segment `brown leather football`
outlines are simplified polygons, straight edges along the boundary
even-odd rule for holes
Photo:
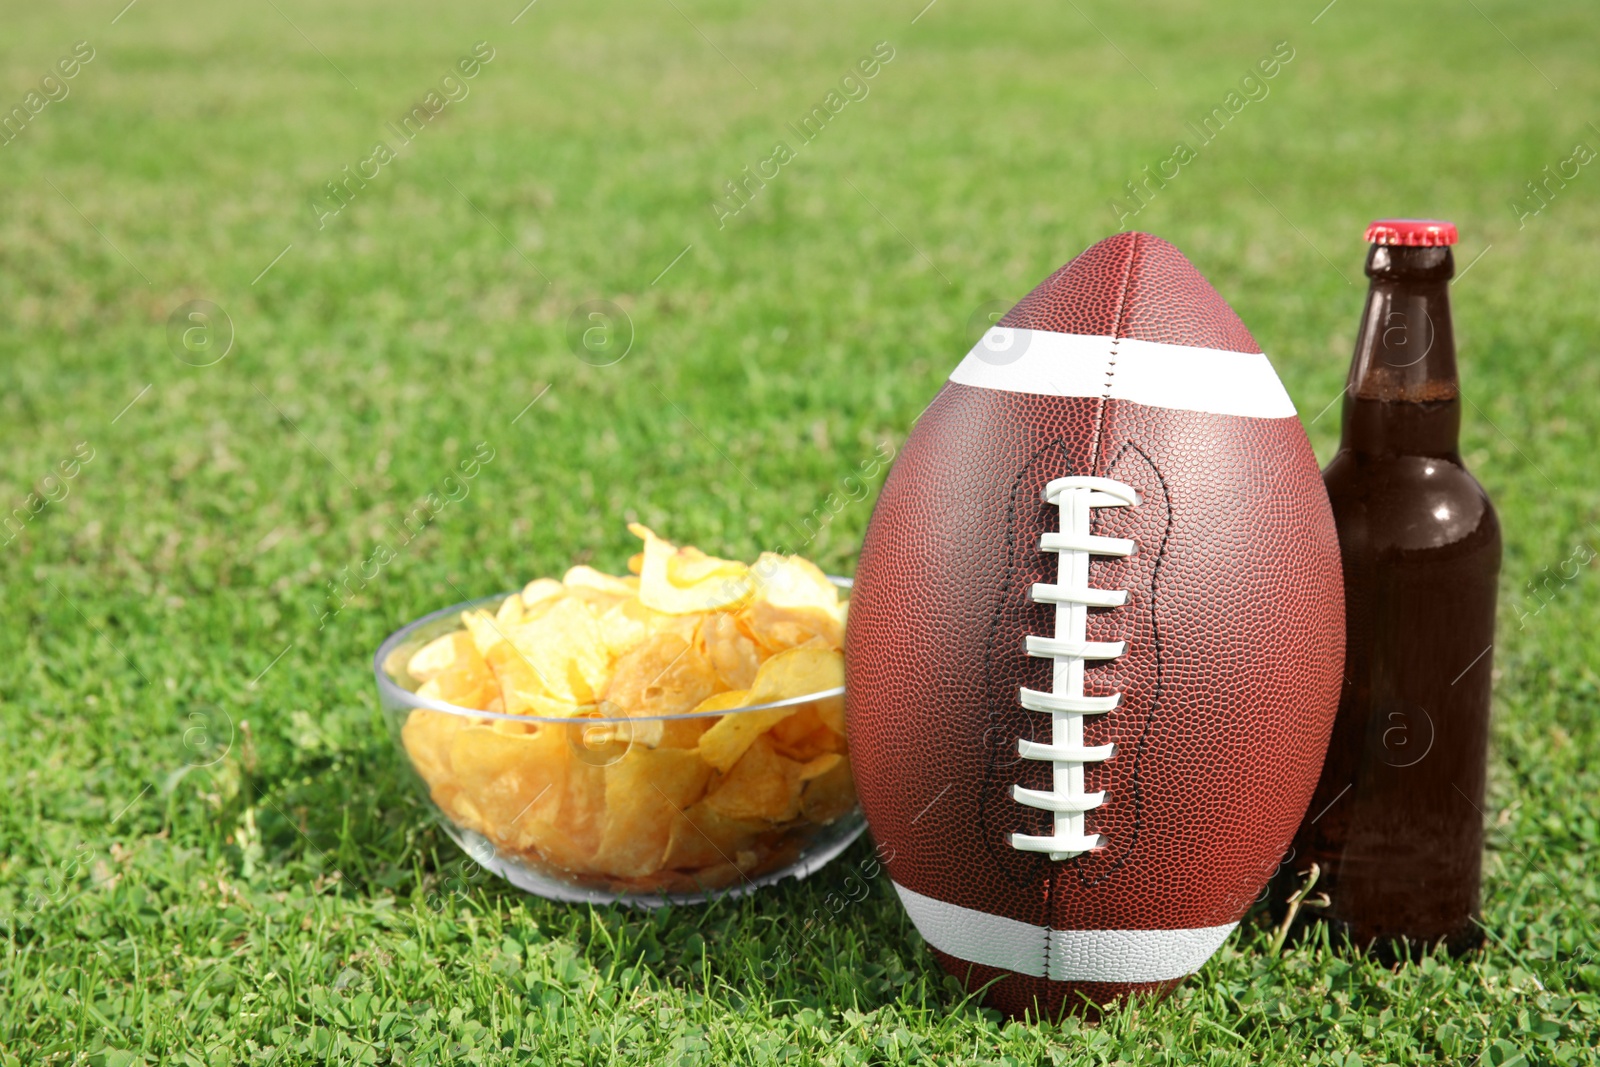
[[[932,952],[947,970],[1007,1014],[1084,1012],[1132,992],[1164,994],[1213,955],[1266,883],[1289,845],[1316,783],[1339,695],[1344,639],[1342,581],[1335,529],[1312,449],[1276,373],[1235,313],[1173,245],[1144,233],[1121,233],[1096,244],[1044,281],[975,345],[919,420],[882,489],[859,559],[846,643],[849,741],[860,798],[900,899]]]

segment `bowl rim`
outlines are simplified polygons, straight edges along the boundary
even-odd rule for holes
[[[707,712],[687,712],[669,715],[611,716],[547,716],[492,712],[468,708],[421,696],[402,687],[389,676],[385,664],[394,651],[418,630],[447,616],[480,607],[520,592],[520,588],[468,600],[430,612],[397,629],[381,642],[373,657],[372,666],[382,701],[413,709],[424,709],[465,718],[547,724],[579,724],[586,728],[592,725],[676,721],[718,717],[788,707],[844,695],[846,687],[840,686],[775,701]],[[826,575],[833,584],[847,590],[853,588],[853,579]]]

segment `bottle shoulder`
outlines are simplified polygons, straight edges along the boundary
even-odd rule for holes
[[[1467,469],[1455,460],[1434,456],[1394,455],[1374,456],[1341,449],[1323,473],[1341,540],[1347,545],[1361,544],[1372,550],[1415,551],[1429,549],[1493,547],[1498,551],[1500,534],[1497,516],[1487,493]]]

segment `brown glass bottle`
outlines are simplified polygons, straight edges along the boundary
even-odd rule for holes
[[[1480,944],[1479,901],[1493,632],[1501,540],[1496,513],[1482,488],[1464,466],[1457,446],[1461,411],[1449,297],[1455,230],[1450,224],[1397,220],[1372,225],[1366,271],[1371,283],[1345,393],[1340,449],[1323,473],[1340,539],[1347,607],[1347,645],[1344,687],[1325,766],[1284,874],[1320,866],[1317,891],[1326,892],[1330,904],[1319,912],[1333,933],[1390,959],[1419,953],[1442,940],[1456,953]]]

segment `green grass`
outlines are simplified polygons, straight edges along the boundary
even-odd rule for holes
[[[1529,590],[1595,538],[1600,169],[1591,163],[1522,227],[1509,203],[1581,141],[1599,147],[1593,11],[1577,3],[1334,4],[1199,5],[936,3],[788,5],[540,0],[511,25],[521,3],[169,4],[74,1],[10,6],[0,19],[0,105],[9,110],[81,38],[97,54],[0,156],[0,424],[7,512],[40,487],[56,495],[0,552],[0,931],[0,1063],[436,1063],[1593,1063],[1600,1020],[1600,770],[1594,566]],[[1340,391],[1361,299],[1361,227],[1380,214],[1441,214],[1462,226],[1456,320],[1469,407],[1463,448],[1500,507],[1505,533],[1483,954],[1387,970],[1324,943],[1272,955],[1259,915],[1167,1003],[1114,1013],[1101,1027],[1012,1025],[967,1002],[931,961],[882,878],[849,903],[865,842],[817,878],[735,903],[651,913],[545,904],[475,874],[410,793],[376,711],[367,657],[387,631],[422,612],[584,560],[620,567],[632,518],[712,551],[742,555],[785,544],[883,441],[895,446],[965,347],[966,322],[985,301],[1013,299],[1116,224],[1109,203],[1283,39],[1294,60],[1134,221],[1182,246],[1264,342],[1326,459],[1338,420],[1315,417]],[[319,230],[311,202],[482,39],[496,55],[420,136]],[[710,204],[883,39],[895,56],[844,111],[721,230]],[[360,565],[480,441],[496,452],[470,489],[320,630],[329,581]],[[568,315],[597,298],[625,308],[635,339],[621,363],[590,367],[568,351]],[[190,299],[221,305],[236,336],[225,360],[197,368],[173,357],[166,320]],[[849,502],[804,549],[846,573],[871,507]],[[42,483],[81,443],[93,454],[70,481]]]

